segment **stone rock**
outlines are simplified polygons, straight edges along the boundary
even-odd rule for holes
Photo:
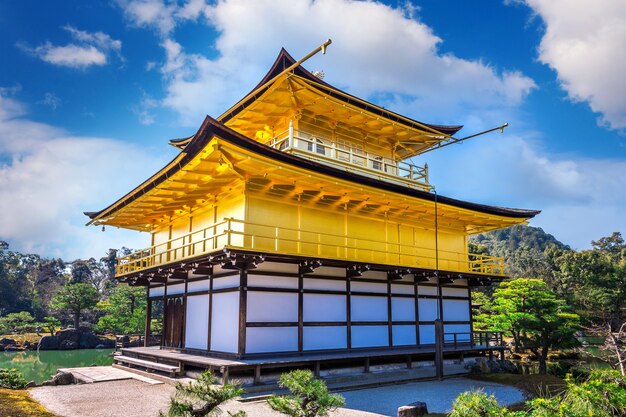
[[[480,358],[476,358],[475,362],[466,365],[466,369],[469,369],[471,373],[480,373],[484,374],[501,373],[519,373],[518,367],[514,365],[511,361],[507,360],[504,361],[479,357]]]
[[[59,344],[59,349],[64,350],[68,350],[77,349],[79,348],[79,344],[73,340],[69,340],[65,339],[67,340],[61,340]]]
[[[25,389],[31,388],[36,386],[37,385],[35,381],[31,381],[26,384]]]
[[[99,341],[99,345],[103,346],[103,348],[114,348],[115,346],[115,341],[110,339],[104,338],[100,338]]]
[[[428,412],[426,403],[422,402],[415,402],[408,405],[399,407],[397,411],[397,417],[420,417],[425,416]]]
[[[66,385],[75,384],[76,380],[73,374],[71,373],[57,372],[51,379],[46,381],[41,384],[44,386],[49,386]]]
[[[96,348],[97,345],[101,344],[101,342],[99,338],[93,334],[91,333],[85,333],[80,333],[79,346],[82,349],[91,349]]]
[[[71,341],[76,343],[76,345],[79,345],[81,336],[81,334],[80,330],[74,329],[68,328],[70,329],[65,329],[58,331],[56,335],[59,339],[59,343],[61,343],[65,340]]]
[[[40,341],[39,344],[39,350],[55,350],[59,349],[59,340],[57,336],[43,336]]]
[[[6,346],[13,345],[17,345],[16,341],[12,339],[7,338],[3,338],[1,339],[0,340],[0,345]]]
[[[0,345],[0,352],[1,352],[5,350],[4,347],[5,346]]]

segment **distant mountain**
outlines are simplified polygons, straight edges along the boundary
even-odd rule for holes
[[[570,250],[569,246],[564,244],[558,240],[552,235],[547,233],[541,228],[522,225],[516,225],[509,228],[475,235],[470,237],[470,242],[476,244],[485,246],[490,254],[497,256],[506,256],[516,252],[521,247],[525,247],[534,251],[541,253],[549,246],[556,245],[559,249]]]

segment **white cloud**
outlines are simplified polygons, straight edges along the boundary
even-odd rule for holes
[[[50,107],[54,110],[55,110],[61,105],[62,101],[56,94],[48,92],[44,94],[44,98],[40,101],[37,103],[43,104]]]
[[[626,129],[626,50],[626,3],[622,0],[524,0],[545,22],[545,32],[539,48],[539,59],[557,72],[562,88],[567,92],[570,100],[587,102],[593,111],[601,113],[601,123],[615,129]]]
[[[94,65],[99,67],[108,63],[108,55],[112,52],[116,54],[122,61],[121,50],[122,45],[121,41],[113,39],[109,35],[102,32],[98,32],[92,33],[79,30],[69,25],[62,28],[69,32],[74,42],[63,46],[55,45],[49,42],[33,48],[23,43],[18,43],[17,46],[26,52],[44,61],[54,65],[83,69]]]
[[[168,156],[147,154],[146,149],[122,141],[104,138],[75,136],[65,130],[29,120],[27,108],[6,89],[0,89],[0,213],[0,240],[7,240],[15,250],[34,252],[49,256],[59,256],[69,260],[76,258],[102,255],[110,247],[128,246],[137,248],[148,245],[148,238],[142,234],[110,228],[104,234],[95,228],[83,227],[87,219],[81,212],[101,209],[156,171],[165,161]]]
[[[215,45],[219,57],[212,59],[200,54],[189,54],[168,35],[162,44],[166,51],[166,60],[162,68],[167,84],[163,104],[179,113],[184,124],[197,125],[204,114],[218,115],[251,89],[267,70],[280,47],[285,46],[297,59],[329,37],[333,39],[327,58],[316,57],[306,64],[310,70],[323,69],[327,75],[326,80],[359,96],[368,97],[382,95],[378,102],[396,109],[399,101],[412,108],[411,114],[425,116],[450,114],[450,105],[467,113],[477,109],[499,109],[517,105],[536,87],[532,79],[516,71],[499,70],[479,60],[468,60],[439,52],[438,46],[442,41],[427,25],[409,17],[418,11],[404,7],[394,8],[379,3],[344,0],[295,1],[291,0],[225,0],[204,9],[209,25],[219,33]],[[175,10],[170,15],[176,21]],[[159,26],[158,19],[153,24]]]
[[[495,205],[543,210],[530,224],[541,226],[561,240],[577,248],[588,248],[592,239],[608,235],[615,231],[626,232],[626,219],[623,215],[626,205],[626,161],[618,159],[598,159],[567,155],[548,154],[527,132],[524,139],[513,131],[502,136],[493,135],[450,147],[427,155],[431,179],[441,194],[466,200]]]
[[[144,91],[142,91],[142,97],[139,103],[132,107],[132,111],[136,114],[140,123],[147,126],[152,125],[155,121],[155,116],[151,111],[157,107],[158,107],[158,101],[149,95]]]
[[[189,0],[181,6],[176,2],[166,2],[162,0],[117,0],[118,5],[123,9],[125,17],[134,25],[140,27],[153,27],[163,36],[167,35],[173,31],[179,21],[191,20],[195,20],[200,16],[204,14],[208,6],[204,0]]]

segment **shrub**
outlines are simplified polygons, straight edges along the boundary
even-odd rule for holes
[[[532,410],[529,416],[536,417],[621,417],[626,415],[626,381],[617,371],[592,371],[590,376],[584,383],[576,384],[571,377],[567,379],[568,389],[563,395],[549,399],[540,398],[529,402]]]
[[[221,415],[220,405],[225,402],[242,394],[243,390],[235,385],[227,384],[220,386],[217,385],[217,379],[211,372],[207,371],[201,374],[196,381],[185,384],[180,383],[176,384],[176,390],[174,395],[171,399],[169,409],[167,414],[160,413],[159,417],[204,417]],[[244,417],[246,413],[240,412],[233,414],[229,412],[228,415],[234,417]]]
[[[470,391],[460,394],[454,402],[452,411],[449,415],[449,417],[509,417],[514,415],[505,408],[498,405],[494,395],[487,396],[483,391]]]
[[[15,389],[22,389],[26,387],[29,383],[20,372],[16,369],[0,369],[0,387],[4,388]]]
[[[291,395],[281,396],[274,395],[267,400],[272,409],[292,417],[320,417],[325,416],[330,412],[344,405],[345,401],[342,396],[335,394],[330,394],[324,381],[316,378],[310,370],[296,370],[282,374],[279,380],[279,387],[286,388],[291,392]]]
[[[5,317],[0,317],[0,334],[17,333],[22,333],[32,331],[35,325],[33,316],[29,313],[25,311],[20,312],[7,314]]]

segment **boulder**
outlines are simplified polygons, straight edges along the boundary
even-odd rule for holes
[[[75,341],[66,339],[67,340],[61,340],[59,344],[59,349],[64,350],[69,350],[78,349],[80,345],[76,342]]]
[[[399,407],[397,411],[397,417],[421,417],[427,415],[428,411],[426,403],[422,402],[415,402],[404,406]]]
[[[16,341],[12,339],[7,338],[4,338],[0,339],[0,345],[5,346],[5,347],[11,345],[17,345]]]
[[[115,348],[115,341],[110,339],[104,338],[100,338],[99,341],[99,346],[102,346],[102,348]]]
[[[68,340],[74,342],[78,345],[79,345],[81,336],[81,331],[76,329],[68,328],[69,329],[65,329],[58,331],[56,335],[59,339],[59,343],[63,342],[64,340]]]
[[[55,350],[59,349],[59,340],[57,336],[43,336],[40,341],[39,344],[39,350]]]
[[[475,362],[470,364],[466,365],[466,369],[469,369],[471,373],[480,373],[484,374],[499,373],[519,373],[518,367],[514,365],[511,361],[507,360],[503,361],[480,357],[476,358]]]
[[[77,383],[76,379],[72,373],[58,372],[51,379],[46,381],[42,383],[43,386],[47,386],[68,385]]]
[[[79,341],[79,347],[82,349],[90,349],[97,348],[95,347],[102,343],[101,342],[99,338],[93,334],[92,333],[84,332],[85,333],[81,333]]]

